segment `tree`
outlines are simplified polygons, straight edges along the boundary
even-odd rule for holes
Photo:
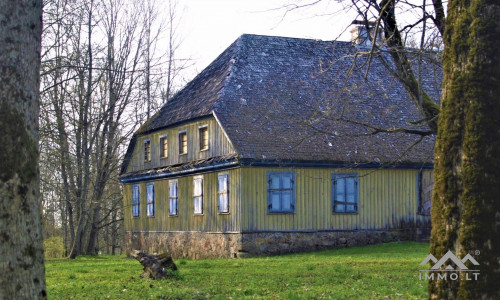
[[[425,70],[421,68],[423,60],[428,60],[432,56],[439,57],[439,50],[441,50],[441,38],[444,31],[446,17],[442,0],[433,0],[432,5],[428,5],[426,0],[416,1],[409,1],[383,0],[379,2],[371,0],[352,0],[343,2],[341,10],[357,19],[352,23],[365,26],[367,44],[357,52],[356,57],[364,57],[369,60],[361,65],[366,78],[369,73],[370,63],[373,57],[383,60],[387,69],[396,76],[405,89],[413,105],[417,106],[419,113],[419,122],[412,121],[410,125],[430,129],[421,131],[418,135],[423,136],[435,135],[437,131],[437,121],[439,113],[439,98],[434,96],[427,90],[423,79]],[[300,2],[300,4],[289,4],[285,6],[286,14],[297,9],[304,8],[324,2],[334,2],[329,0],[311,0]],[[377,133],[392,133],[395,128],[378,128]],[[339,11],[327,11],[323,14],[337,14]],[[436,64],[440,64],[439,59],[434,59]],[[333,7],[338,10],[338,6],[333,5]],[[390,59],[385,58],[389,53]]]
[[[429,285],[430,299],[500,299],[500,217],[500,138],[500,60],[497,52],[500,47],[500,3],[495,0],[453,0],[449,2],[448,16],[444,37],[445,47],[443,61],[444,71],[443,94],[439,119],[435,155],[435,180],[432,211],[431,253],[438,257],[442,256],[449,250],[462,257],[469,253],[480,253],[476,258],[480,265],[473,268],[481,270],[477,280],[466,280],[464,271],[460,273],[460,280],[432,280]]]
[[[41,131],[41,169],[44,210],[44,232],[48,235],[62,234],[68,255],[73,258],[81,254],[96,254],[100,251],[114,252],[122,244],[122,200],[120,184],[117,180],[124,144],[149,112],[154,113],[162,99],[162,86],[171,83],[179,68],[174,65],[173,51],[162,51],[160,41],[165,28],[175,26],[173,17],[164,21],[158,16],[162,9],[159,1],[108,0],[104,1],[86,0],[47,0],[44,5],[45,21],[42,50]],[[172,67],[172,74],[165,80],[165,70],[168,66]],[[177,45],[174,39],[168,47]],[[173,29],[166,34],[175,34]]]
[[[420,2],[387,0],[379,2],[368,0],[351,0],[352,6],[361,18],[368,32],[374,27],[374,33],[370,35],[371,49],[360,51],[359,55],[376,55],[381,51],[388,52],[392,58],[392,63],[386,64],[404,86],[412,101],[419,109],[423,123],[428,126],[432,134],[437,134],[435,153],[435,180],[432,209],[432,228],[430,253],[441,258],[449,249],[461,258],[469,253],[478,255],[480,274],[477,280],[467,280],[466,273],[461,272],[459,280],[441,280],[436,278],[429,283],[430,298],[456,299],[500,299],[500,289],[496,283],[500,281],[500,202],[497,198],[500,193],[500,107],[500,67],[498,51],[500,45],[499,2],[494,0],[453,0],[448,3],[448,18],[442,0],[433,0],[428,6],[426,0]],[[419,62],[417,72],[410,65],[412,51],[420,58],[423,51],[442,50],[441,46],[434,47],[443,35],[444,56],[442,61],[444,68],[443,88],[440,108],[435,104],[437,99],[432,99],[423,88]],[[407,38],[412,36],[412,30],[416,30],[420,38],[419,49],[408,49],[404,46],[418,44]],[[401,17],[405,11],[420,16],[410,23],[402,24]],[[314,5],[322,0],[314,0],[306,4],[288,6],[287,11],[309,5]],[[377,34],[380,30],[384,33],[383,38]],[[377,130],[375,134],[387,131]],[[426,49],[426,44],[432,47]]]
[[[0,161],[2,165],[0,169],[0,273],[2,274],[0,288],[0,299],[31,299],[46,298],[41,224],[41,210],[39,197],[38,133],[40,51],[42,27],[42,1],[33,1],[21,0],[16,2],[10,1],[0,1],[0,84]]]

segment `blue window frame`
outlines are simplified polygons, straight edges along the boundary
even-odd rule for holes
[[[295,213],[295,173],[291,172],[269,171],[267,174],[268,189],[268,193],[267,202],[268,213]]]
[[[139,185],[133,185],[132,188],[132,213],[133,217],[139,217],[140,215],[140,190]]]
[[[359,204],[358,197],[359,194],[358,189],[358,182],[359,178],[357,173],[332,173],[332,205],[334,213],[357,213]]]
[[[154,217],[155,213],[155,190],[154,183],[148,183],[146,186],[147,209],[146,213],[147,217]]]

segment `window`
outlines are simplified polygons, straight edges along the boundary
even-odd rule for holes
[[[139,217],[140,215],[140,192],[139,185],[133,185],[132,188],[132,213],[133,217]]]
[[[206,125],[199,128],[199,137],[200,147],[200,151],[207,150],[208,150],[209,146],[208,130],[208,126]]]
[[[420,169],[417,174],[417,213],[421,215],[430,215],[431,206],[432,202],[432,195],[433,183],[432,172],[428,171],[424,172]]]
[[[155,211],[155,192],[154,183],[149,183],[146,185],[147,211],[146,213],[147,217],[154,217]]]
[[[194,205],[194,214],[203,214],[203,177],[201,176],[196,176],[198,177],[194,177],[193,181],[194,187],[193,193]]]
[[[267,173],[268,187],[268,213],[295,213],[295,176],[294,172],[279,172],[271,171]]]
[[[340,213],[358,213],[358,173],[343,173],[341,174],[332,174],[332,188],[333,208],[333,212]]]
[[[218,203],[219,213],[229,213],[229,202],[228,191],[229,193],[228,186],[228,180],[229,174],[225,173],[226,174],[219,174],[218,177]]]
[[[173,180],[169,181],[169,215],[172,216],[177,216],[178,214],[178,181],[176,180]]]
[[[151,143],[150,139],[148,139],[144,141],[144,161],[147,162],[151,161]]]
[[[168,156],[168,138],[167,136],[163,136],[161,137],[160,138],[160,158],[167,158]]]
[[[180,132],[179,133],[179,154],[187,154],[187,131],[182,131]]]

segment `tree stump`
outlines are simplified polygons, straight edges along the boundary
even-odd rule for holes
[[[143,271],[140,278],[151,278],[156,279],[169,278],[175,275],[171,272],[178,269],[173,260],[171,256],[168,252],[164,252],[157,255],[155,254],[149,254],[144,251],[138,251],[136,250],[131,253],[132,257],[136,259],[144,266]]]

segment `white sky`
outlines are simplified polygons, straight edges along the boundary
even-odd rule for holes
[[[336,1],[325,1],[309,7],[291,11],[284,17],[286,10],[282,6],[299,1],[283,0],[181,0],[177,2],[181,19],[178,25],[178,33],[183,42],[177,54],[177,58],[192,58],[195,64],[191,70],[183,76],[185,80],[189,80],[204,68],[235,40],[243,33],[331,40],[337,39],[348,40],[350,36],[349,32],[345,30],[357,15],[348,16],[342,9],[343,4]]]

